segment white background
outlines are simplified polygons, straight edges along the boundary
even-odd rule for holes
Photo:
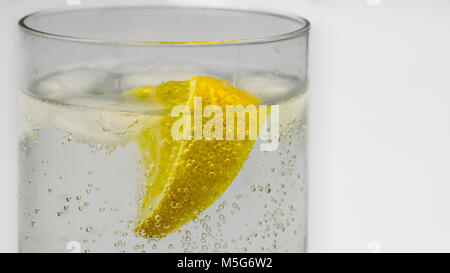
[[[450,1],[442,0],[264,0],[240,0],[243,2],[293,12],[308,18],[312,24],[310,43],[310,162],[309,251],[317,252],[418,251],[450,251]],[[0,82],[2,89],[0,100],[0,251],[15,251],[17,247],[16,200],[16,178],[15,93],[15,75],[17,60],[17,19],[34,10],[67,5],[65,0],[0,0]],[[97,3],[149,3],[155,1],[134,1],[80,0],[86,6]]]

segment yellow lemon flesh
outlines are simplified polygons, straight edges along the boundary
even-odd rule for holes
[[[248,139],[248,127],[246,127],[246,140],[189,140],[175,140],[171,134],[172,125],[179,117],[164,116],[144,129],[136,139],[141,153],[145,174],[142,190],[139,198],[136,232],[144,237],[163,237],[181,227],[207,208],[227,189],[243,166],[255,141]],[[158,103],[169,107],[177,105],[186,105],[193,110],[194,102],[194,97],[201,97],[203,109],[208,105],[216,105],[225,110],[226,105],[259,105],[258,99],[244,91],[229,85],[226,81],[204,76],[199,76],[186,81],[172,81],[164,83],[156,87],[146,86],[131,90],[124,93],[124,97]],[[225,121],[222,128],[225,135]],[[265,120],[260,120],[260,127]],[[206,121],[202,121],[203,127]]]

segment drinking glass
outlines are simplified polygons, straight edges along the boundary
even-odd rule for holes
[[[252,9],[248,10],[228,7],[163,6],[102,7],[45,11],[26,16],[19,22],[22,32],[22,60],[20,99],[20,252],[304,252],[306,244],[307,171],[306,166],[308,21],[301,17]]]

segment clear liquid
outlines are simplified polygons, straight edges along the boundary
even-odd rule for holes
[[[303,86],[296,81],[280,75],[253,74],[247,80],[231,81],[234,85],[263,99],[263,104],[280,104],[280,144],[276,151],[262,153],[258,139],[241,171],[230,186],[214,204],[178,230],[161,239],[144,238],[133,233],[137,208],[136,193],[143,174],[138,147],[132,140],[137,130],[133,125],[139,116],[163,115],[158,107],[131,104],[121,99],[120,94],[125,90],[143,85],[157,85],[163,80],[185,80],[200,73],[168,75],[126,74],[111,73],[98,70],[77,69],[52,75],[33,84],[30,89],[21,93],[22,125],[20,145],[21,156],[20,209],[20,251],[25,252],[70,252],[74,240],[82,252],[295,252],[305,251],[306,221],[306,112],[305,107],[306,93]]]

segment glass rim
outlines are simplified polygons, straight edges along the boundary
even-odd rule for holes
[[[255,8],[245,8],[205,6],[185,5],[179,5],[162,4],[158,5],[142,5],[120,6],[106,6],[82,8],[62,8],[38,11],[24,16],[18,22],[19,27],[25,32],[39,36],[58,40],[87,43],[102,44],[139,45],[177,46],[214,46],[244,44],[253,44],[273,42],[279,41],[296,37],[309,33],[310,27],[310,22],[303,17],[285,12],[276,11],[276,12],[267,9]],[[26,20],[34,17],[78,11],[85,11],[101,9],[120,9],[122,8],[171,8],[175,9],[179,8],[196,9],[217,10],[243,12],[253,13],[279,17],[285,19],[296,21],[301,26],[293,31],[262,37],[250,38],[246,38],[231,40],[201,41],[145,41],[123,40],[109,40],[81,37],[64,35],[47,32],[28,26]]]

